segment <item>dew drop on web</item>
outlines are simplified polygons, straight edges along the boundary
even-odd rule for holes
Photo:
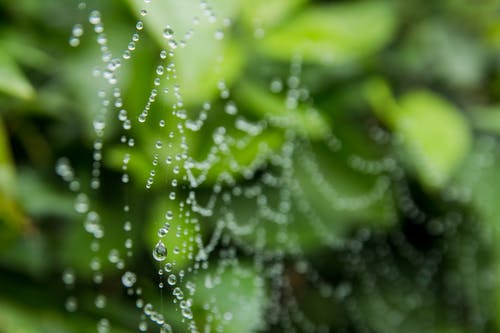
[[[158,241],[153,250],[152,255],[153,253],[153,257],[156,261],[160,262],[165,260],[167,255],[167,249],[162,241]]]

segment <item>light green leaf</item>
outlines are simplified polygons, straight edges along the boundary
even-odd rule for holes
[[[303,6],[308,0],[242,0],[242,18],[249,28],[254,29],[262,28],[264,29],[274,27],[284,20],[292,12]]]
[[[258,46],[265,55],[285,61],[289,61],[295,55],[301,55],[305,61],[326,64],[341,64],[359,60],[364,57],[376,52],[386,45],[393,35],[395,28],[396,19],[394,11],[388,2],[375,1],[316,6],[312,6],[295,17],[281,28],[269,33]]]
[[[375,113],[394,133],[402,146],[411,166],[416,172],[423,184],[430,188],[439,188],[443,187],[467,154],[471,143],[471,133],[467,121],[456,107],[435,93],[423,90],[410,92],[404,95],[398,102],[394,101],[389,88],[383,81],[374,81],[369,84],[367,92]]]
[[[0,92],[10,95],[17,98],[24,99],[30,99],[34,97],[35,93],[34,89],[17,64],[6,51],[0,48]]]

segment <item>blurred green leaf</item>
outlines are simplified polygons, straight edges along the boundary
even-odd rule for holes
[[[4,232],[2,232],[0,238],[4,241],[14,235],[22,231],[28,222],[26,217],[20,207],[17,201],[17,181],[15,171],[15,167],[11,155],[9,141],[1,117],[0,119],[0,225]]]
[[[24,99],[32,99],[35,95],[35,91],[28,79],[25,76],[17,64],[12,58],[4,49],[0,48],[0,92],[10,95],[17,98]]]
[[[19,172],[18,183],[19,201],[27,212],[32,216],[42,217],[40,216],[54,215],[70,217],[75,217],[75,212],[73,206],[73,201],[66,195],[62,193],[59,193],[40,178],[40,175],[36,173],[34,169],[21,169]]]
[[[279,25],[293,12],[298,10],[306,4],[307,0],[244,0],[242,3],[242,19],[250,29],[263,29],[265,30]],[[254,34],[258,36],[258,32],[254,30]]]
[[[465,291],[470,293],[480,291],[484,292],[476,296],[481,304],[486,304],[486,309],[490,311],[497,325],[499,324],[500,294],[500,267],[499,263],[500,255],[500,226],[498,222],[500,218],[500,208],[497,201],[500,196],[500,166],[498,144],[494,137],[482,136],[475,141],[473,148],[455,177],[454,185],[447,190],[447,195],[452,199],[471,204],[472,208],[479,227],[476,239],[480,239],[482,245],[486,247],[491,251],[483,258],[488,264],[491,259],[488,272],[484,267],[478,267],[473,270],[463,270],[464,264],[458,266],[460,271],[468,272],[475,278],[466,285]],[[476,251],[477,245],[470,241],[466,246],[462,243],[458,244],[455,250],[459,255],[454,256],[457,261],[463,260],[469,262],[468,258],[463,259],[464,249],[473,248],[468,251]],[[485,293],[492,296],[492,298],[485,297]]]
[[[32,37],[14,30],[4,30],[2,34],[0,42],[0,49],[6,52],[17,62],[25,66],[29,66],[38,70],[46,72],[52,69],[52,65],[54,65],[54,59],[50,56],[44,50],[33,45],[37,41]]]
[[[8,300],[0,299],[0,332],[11,333],[82,333],[92,331],[96,329],[96,323],[94,319],[87,316],[77,315],[68,316],[62,313],[57,308],[35,309],[29,307],[23,304],[12,304]],[[126,333],[131,331],[122,328],[112,326],[113,331],[119,333]],[[48,294],[42,296],[50,297]]]
[[[269,33],[257,46],[264,55],[286,61],[290,61],[295,55],[300,55],[304,61],[331,65],[348,63],[357,61],[380,50],[392,39],[396,25],[396,18],[395,13],[389,2],[373,1],[366,1],[329,5],[320,5],[312,6],[299,13],[286,24]]]
[[[393,132],[404,148],[410,159],[411,165],[415,170],[423,184],[430,188],[439,188],[443,187],[467,154],[471,143],[471,133],[467,121],[456,107],[438,95],[426,90],[408,92],[402,96],[399,101],[395,102],[386,83],[382,81],[372,81],[368,86],[367,93],[375,113]]]
[[[443,20],[430,19],[413,26],[406,36],[398,55],[398,60],[415,76],[421,76],[425,81],[433,78],[452,86],[472,88],[481,82],[487,59],[484,47],[479,41],[477,37],[464,34],[460,26],[455,26]]]
[[[0,258],[0,263],[4,266],[16,271],[26,273],[34,277],[40,277],[47,273],[49,266],[46,262],[52,257],[48,247],[47,240],[39,230],[32,230],[18,237],[12,242],[8,248],[2,251],[2,255]]]
[[[500,106],[496,105],[491,105],[489,106],[480,106],[472,107],[470,114],[472,118],[473,124],[476,128],[480,130],[485,131],[496,133],[500,133]]]

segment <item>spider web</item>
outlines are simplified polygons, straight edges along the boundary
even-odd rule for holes
[[[123,52],[113,54],[105,31],[106,16],[82,3],[78,7],[88,15],[88,23],[76,24],[69,44],[75,47],[92,35],[100,52],[100,63],[88,72],[98,84],[96,113],[92,123],[95,136],[89,185],[78,179],[68,159],[60,159],[55,169],[75,194],[75,209],[82,217],[84,230],[91,235],[89,261],[96,292],[94,300],[98,332],[109,332],[115,320],[105,315],[109,300],[107,280],[118,278],[138,318],[134,325],[140,331],[240,332],[245,331],[329,332],[392,332],[403,328],[429,332],[442,325],[442,316],[457,316],[461,296],[454,298],[452,287],[444,287],[443,265],[448,265],[449,252],[460,251],[460,260],[474,260],[480,250],[473,245],[464,249],[458,246],[462,241],[455,236],[456,230],[471,228],[458,200],[428,212],[418,200],[422,197],[392,149],[396,139],[371,117],[327,115],[315,105],[312,92],[303,81],[315,69],[305,64],[299,51],[285,67],[274,70],[272,64],[246,71],[252,79],[234,85],[230,72],[223,70],[228,52],[223,43],[234,27],[230,5],[192,1],[159,3],[133,2],[139,18]],[[149,87],[134,87],[132,72],[142,71],[140,48],[147,31],[163,41],[161,50],[148,52],[157,59]],[[155,271],[137,271],[141,250],[136,248],[143,229],[151,248],[147,256]],[[68,288],[67,311],[76,311],[80,300],[71,292],[75,284],[75,271],[70,267],[63,272],[63,281]],[[206,82],[191,82],[190,60],[206,56],[203,70],[207,72]],[[468,325],[481,330],[486,324],[482,306],[477,299]],[[123,197],[122,204],[110,218],[106,204],[106,196]],[[143,105],[128,105],[130,86],[143,98]],[[210,100],[192,93],[201,86],[216,92]],[[122,245],[106,245],[110,232]],[[266,32],[256,24],[255,39]],[[175,9],[179,12],[158,15],[159,10]],[[315,308],[303,306],[313,297]],[[154,27],[149,25],[159,17],[165,18]],[[260,100],[269,99],[264,113]],[[102,269],[110,263],[115,274]],[[442,305],[448,310],[433,312]]]

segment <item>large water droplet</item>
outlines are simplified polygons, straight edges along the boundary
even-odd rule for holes
[[[167,282],[171,285],[175,285],[177,281],[177,278],[175,274],[170,274],[167,280]]]
[[[94,25],[95,25],[101,22],[100,13],[99,11],[95,10],[91,12],[89,18],[89,22]]]
[[[155,246],[152,253],[153,254],[153,258],[157,261],[162,261],[166,259],[167,253],[167,249],[163,243],[162,241],[158,241],[158,242]]]

